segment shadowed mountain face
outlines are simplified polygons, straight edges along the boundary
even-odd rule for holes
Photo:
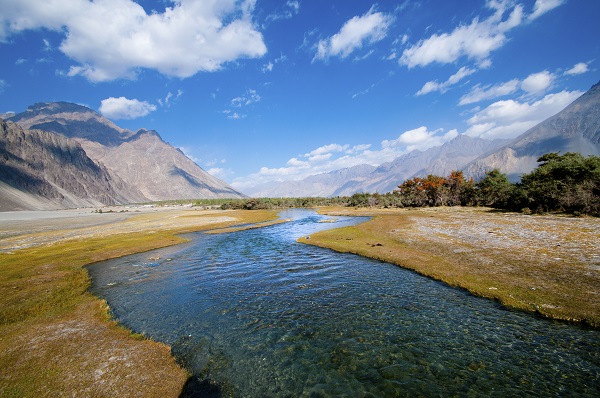
[[[109,205],[136,201],[140,201],[143,197],[140,192],[127,186],[121,179],[111,177],[106,167],[90,159],[80,145],[74,140],[49,132],[38,130],[25,131],[19,126],[11,122],[5,122],[0,118],[0,210],[48,209],[70,207],[95,206],[105,204]]]
[[[71,139],[93,163],[105,170],[108,181],[123,185],[125,193],[113,197],[109,194],[98,203],[107,204],[177,199],[218,198],[237,198],[245,196],[226,183],[210,175],[189,159],[182,152],[163,141],[157,132],[142,129],[136,132],[122,129],[96,112],[84,106],[63,102],[35,104],[26,111],[6,119],[19,125],[27,136],[32,131],[44,130],[48,134]],[[12,188],[26,190],[27,182],[17,186],[14,180],[29,180],[24,176],[17,178],[14,172],[4,174],[11,174]],[[61,176],[51,174],[50,179],[60,180]],[[50,188],[43,190],[50,195]],[[2,181],[8,183],[8,177]]]
[[[600,83],[598,83],[562,111],[540,123],[498,150],[474,160],[465,167],[465,174],[480,178],[487,171],[497,168],[508,175],[510,179],[514,181],[519,180],[521,175],[532,171],[537,165],[537,159],[544,154],[551,152],[558,152],[562,154],[569,152],[578,152],[585,156],[593,155],[600,156]]]

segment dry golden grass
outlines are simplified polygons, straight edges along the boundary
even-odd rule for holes
[[[479,296],[497,300],[509,307],[535,312],[547,317],[581,323],[600,328],[600,222],[599,218],[575,218],[560,216],[530,216],[512,213],[499,213],[488,209],[466,208],[435,208],[412,210],[363,210],[331,209],[323,210],[327,214],[372,215],[373,220],[357,226],[321,232],[302,242],[390,262],[452,285],[463,288]]]
[[[260,211],[200,212],[177,210],[137,215],[126,220],[99,226],[69,229],[67,219],[62,228],[54,225],[52,230],[32,234],[11,232],[9,239],[0,239],[0,327],[0,397],[84,396],[99,397],[174,397],[179,395],[188,376],[187,372],[176,364],[167,346],[148,340],[140,339],[110,320],[107,307],[102,301],[88,293],[89,278],[84,268],[86,264],[175,244],[185,241],[176,234],[271,220],[276,218],[276,212]]]

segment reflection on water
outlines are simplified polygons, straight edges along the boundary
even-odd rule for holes
[[[499,396],[600,396],[600,332],[504,309],[494,302],[478,298],[393,265],[296,243],[296,239],[318,230],[350,225],[361,220],[338,216],[335,223],[323,223],[324,218],[311,211],[294,210],[283,213],[281,218],[293,218],[292,222],[264,228],[221,235],[194,234],[192,243],[96,264],[90,267],[94,292],[107,300],[117,319],[135,331],[171,345],[176,356],[207,385],[217,385],[222,396],[263,397]]]

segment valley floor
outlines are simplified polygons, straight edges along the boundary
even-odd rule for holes
[[[177,234],[266,221],[276,222],[276,211],[233,211],[143,207],[106,209],[101,214],[88,209],[37,214],[25,213],[0,213],[0,390],[0,397],[69,396],[113,396],[174,397],[179,395],[188,375],[171,357],[169,347],[133,334],[111,320],[106,304],[87,292],[89,277],[84,266],[93,262],[184,242]],[[328,208],[320,210],[329,214],[371,215],[373,219],[357,226],[322,232],[300,241],[394,263],[515,308],[533,311],[547,317],[600,326],[600,219],[557,216],[531,216],[473,208],[449,208],[374,210],[366,209]]]

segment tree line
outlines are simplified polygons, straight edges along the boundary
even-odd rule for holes
[[[483,178],[478,182],[465,178],[462,171],[452,171],[448,177],[429,175],[424,178],[416,177],[405,181],[392,193],[383,195],[373,194],[354,194],[351,199],[353,206],[365,206],[380,205],[391,207],[456,206],[484,206],[528,213],[563,212],[577,215],[582,214],[600,216],[600,157],[594,156],[584,157],[580,154],[568,152],[563,155],[556,153],[549,153],[538,158],[539,165],[532,172],[523,175],[519,183],[511,183],[505,174],[496,169],[487,172]]]
[[[580,153],[568,153],[562,154],[549,153],[538,158],[539,165],[530,173],[523,175],[518,183],[510,182],[507,175],[496,169],[487,172],[481,180],[475,183],[472,178],[466,179],[462,171],[453,171],[446,177],[431,175],[424,177],[415,177],[405,181],[392,192],[383,194],[375,193],[357,193],[351,196],[325,198],[319,197],[291,198],[261,198],[197,200],[192,203],[197,206],[218,206],[223,209],[249,209],[306,208],[322,206],[382,207],[389,208],[446,206],[484,206],[527,213],[564,212],[576,215],[584,214],[600,217],[600,157],[596,156],[583,157]]]

